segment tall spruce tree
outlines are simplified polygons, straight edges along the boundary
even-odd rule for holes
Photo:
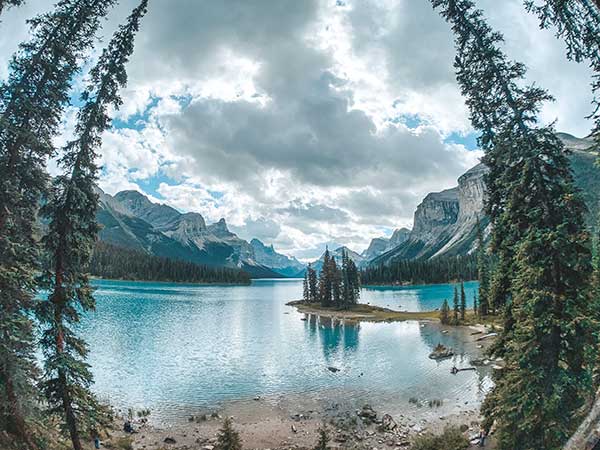
[[[433,5],[451,25],[456,37],[457,56],[455,62],[457,78],[468,105],[473,126],[481,132],[480,145],[485,152],[484,162],[491,169],[486,181],[488,193],[487,210],[493,224],[492,247],[504,262],[502,278],[508,281],[511,326],[501,341],[506,364],[483,408],[488,423],[496,421],[499,448],[504,450],[559,449],[577,424],[577,413],[590,393],[591,367],[587,358],[587,336],[594,335],[594,325],[591,319],[589,298],[585,290],[591,270],[588,235],[584,225],[584,205],[575,187],[564,147],[551,126],[538,126],[537,115],[543,102],[551,98],[542,88],[524,87],[520,84],[525,74],[525,66],[508,60],[501,50],[502,36],[490,28],[471,0],[432,0]]]
[[[461,320],[465,321],[466,307],[466,296],[464,288],[464,282],[461,282],[460,295],[460,316]]]
[[[477,241],[477,264],[479,284],[479,307],[482,316],[486,316],[489,311],[489,305],[488,301],[490,292],[489,273],[489,266],[487,252],[481,224],[478,216],[477,219],[476,225]]]
[[[456,286],[454,287],[453,306],[453,322],[455,325],[459,323],[460,311],[460,307],[458,290]]]
[[[309,304],[310,300],[309,277],[309,272],[308,269],[305,273],[303,281],[303,301]]]
[[[36,285],[34,275],[38,267],[38,244],[35,237],[37,208],[47,188],[45,166],[47,158],[54,153],[52,139],[56,133],[64,107],[68,101],[71,82],[80,61],[92,44],[101,19],[116,0],[60,0],[52,12],[31,19],[32,37],[29,42],[22,44],[10,63],[8,79],[0,85],[0,406],[0,428],[21,441],[25,447],[34,448],[33,439],[27,429],[27,418],[37,402],[33,396],[35,376],[33,352],[33,328],[31,313]]]
[[[332,285],[331,262],[332,257],[331,256],[327,247],[323,257],[323,263],[321,271],[319,277],[319,293],[320,301],[321,305],[327,307],[333,305],[332,296]]]
[[[310,264],[308,265],[307,272],[308,276],[309,296],[311,303],[316,303],[319,301],[318,280],[317,274]]]
[[[349,275],[349,258],[347,253],[344,248],[342,252],[342,292],[343,304],[342,306],[346,309],[348,309],[352,303],[352,299],[353,295]]]
[[[593,257],[592,261],[593,271],[593,276],[592,287],[596,300],[600,306],[600,213],[598,216],[597,223],[595,229],[593,243]]]
[[[49,220],[48,233],[42,238],[50,259],[50,269],[44,274],[44,287],[49,290],[48,300],[40,304],[38,317],[45,328],[41,342],[46,359],[42,389],[53,412],[60,414],[64,419],[74,450],[82,450],[81,434],[102,425],[102,410],[89,388],[93,378],[86,362],[87,346],[83,340],[77,337],[72,327],[80,321],[80,311],[94,310],[95,304],[88,276],[85,272],[97,236],[98,226],[96,222],[98,199],[95,189],[98,169],[95,163],[103,132],[110,128],[111,121],[107,111],[110,106],[118,109],[122,102],[118,91],[127,83],[126,64],[133,51],[135,35],[139,28],[140,21],[146,12],[148,0],[143,0],[117,31],[90,72],[89,83],[81,98],[84,104],[79,113],[74,139],[65,146],[59,165],[64,171],[63,175],[56,177],[48,200],[41,212]]]
[[[360,274],[358,269],[351,257],[347,257],[347,267],[349,287],[350,292],[349,303],[353,305],[357,303],[360,297],[360,293],[361,283]]]
[[[331,292],[332,304],[339,308],[343,307],[344,301],[342,294],[342,274],[336,263],[335,258],[332,257],[330,260],[329,274],[331,286]]]
[[[450,310],[449,305],[447,299],[444,299],[444,301],[440,309],[440,322],[443,324],[449,324],[450,322]]]
[[[476,317],[480,315],[480,307],[477,296],[477,295],[476,291],[473,295],[473,312]]]

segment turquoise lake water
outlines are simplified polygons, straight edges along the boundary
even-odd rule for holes
[[[151,408],[153,420],[167,423],[183,419],[189,414],[205,411],[233,401],[249,401],[257,395],[267,399],[285,396],[333,401],[343,396],[349,402],[383,404],[392,412],[406,410],[410,396],[422,399],[444,399],[445,413],[454,411],[466,402],[476,406],[490,386],[489,373],[481,370],[450,375],[451,366],[465,367],[478,352],[474,343],[464,344],[465,331],[451,328],[444,333],[438,324],[412,322],[351,324],[304,316],[285,304],[301,297],[302,280],[256,280],[249,286],[212,286],[99,280],[95,281],[97,310],[84,318],[80,328],[90,346],[89,360],[95,379],[94,390],[118,408]],[[453,285],[362,289],[361,301],[400,310],[417,311],[439,308],[444,298],[452,299]],[[429,360],[428,355],[439,342],[454,348],[457,354],[453,359],[440,362]],[[478,284],[468,282],[465,286],[470,305]],[[334,374],[328,369],[331,365],[341,370]]]

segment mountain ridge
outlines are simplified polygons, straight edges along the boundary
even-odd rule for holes
[[[291,274],[291,266],[296,273],[304,267],[299,261],[276,252],[272,246],[270,258],[278,261],[277,267],[271,268],[267,264],[270,260],[262,255],[257,256],[253,245],[242,239],[228,229],[226,221],[222,219],[215,223],[207,225],[202,215],[196,212],[181,213],[170,206],[153,202],[138,191],[122,191],[112,196],[97,188],[99,199],[98,221],[102,227],[99,234],[100,240],[113,244],[142,251],[152,255],[184,260],[200,264],[237,268],[247,271],[254,277],[263,278],[285,277]]]
[[[369,265],[390,264],[393,260],[430,259],[439,256],[457,256],[472,253],[476,247],[476,226],[478,219],[485,235],[490,234],[489,220],[484,213],[485,191],[485,175],[489,170],[480,162],[458,178],[458,186],[435,193],[428,194],[418,206],[415,212],[413,228],[408,239],[399,245],[377,256],[369,261]],[[598,154],[593,148],[593,141],[590,137],[581,139],[565,133],[557,133],[568,150],[576,185],[580,190],[590,212],[587,218],[589,224],[593,222],[599,211],[600,187],[600,178],[594,162]]]

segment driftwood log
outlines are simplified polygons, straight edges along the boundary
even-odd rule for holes
[[[573,435],[564,447],[563,450],[593,450],[600,441],[600,388],[597,393],[591,409],[586,417]]]

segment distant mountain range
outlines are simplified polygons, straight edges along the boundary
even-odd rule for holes
[[[207,265],[242,268],[255,278],[276,277],[302,277],[307,267],[296,259],[279,253],[256,238],[246,242],[228,229],[225,218],[208,226],[200,213],[182,213],[167,205],[154,203],[138,191],[122,191],[113,196],[98,190],[100,197],[98,220],[102,227],[100,239],[109,243],[143,251],[149,254],[185,260]],[[367,249],[359,254],[343,246],[330,251],[339,263],[344,248],[359,267],[388,264],[396,260],[419,259],[470,254],[475,248],[477,218],[481,222],[485,234],[489,234],[489,221],[484,213],[485,185],[484,179],[487,169],[483,164],[479,164],[458,177],[458,186],[439,192],[428,194],[415,210],[412,230],[405,228],[396,229],[390,238],[380,237],[373,239]],[[576,182],[590,210],[589,223],[599,214],[600,178],[594,164],[598,154],[591,149],[593,143],[591,139],[579,139],[561,132],[560,137],[570,151],[570,158]],[[320,272],[323,262],[323,256],[311,263],[313,268]]]
[[[369,261],[369,265],[388,264],[395,260],[417,259],[422,258],[427,259],[439,256],[452,256],[470,254],[476,248],[476,223],[479,218],[485,233],[489,234],[489,221],[484,212],[485,188],[484,176],[488,170],[483,164],[479,164],[459,177],[457,187],[439,192],[428,194],[417,208],[414,217],[414,226],[408,237],[400,244],[381,253]],[[570,151],[570,158],[576,184],[580,189],[590,211],[588,218],[590,225],[598,215],[600,196],[600,180],[598,169],[593,166],[598,154],[592,150],[593,141],[589,138],[581,139],[562,133],[558,134]],[[370,247],[380,245],[372,242]]]
[[[272,246],[266,246],[256,238],[249,243],[230,231],[224,219],[208,226],[200,213],[182,213],[167,205],[154,203],[138,191],[123,191],[111,196],[98,189],[100,200],[100,206],[97,217],[101,226],[100,239],[105,242],[142,251],[153,255],[174,258],[212,266],[236,267],[244,270],[256,278],[284,277],[293,275],[303,270],[305,266],[294,258],[277,253]]]
[[[372,239],[371,243],[367,249],[363,251],[361,255],[365,260],[369,261],[382,254],[398,246],[406,241],[410,237],[411,230],[405,228],[401,228],[395,230],[390,238],[381,237]]]

